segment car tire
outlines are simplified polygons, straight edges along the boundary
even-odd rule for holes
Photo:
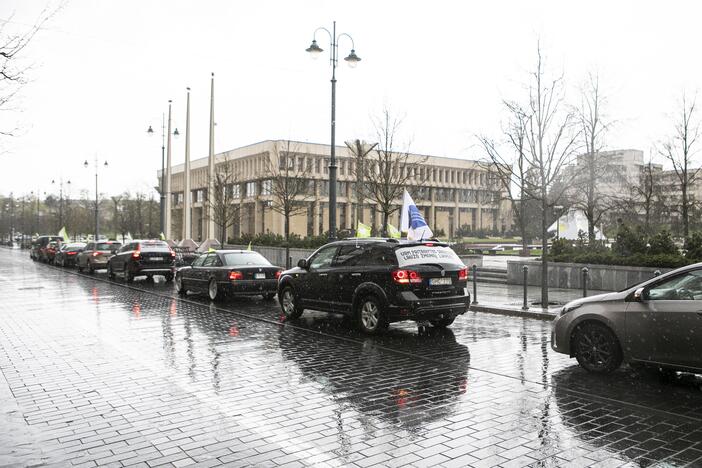
[[[177,275],[175,278],[175,287],[178,294],[183,296],[187,295],[187,290],[183,285],[182,280],[182,276]]]
[[[430,320],[430,322],[434,328],[445,328],[451,325],[454,321],[456,317],[454,315],[453,317],[434,320]]]
[[[295,320],[299,318],[305,310],[296,304],[298,302],[296,297],[295,292],[291,286],[285,286],[280,295],[280,302],[281,308],[286,320]]]
[[[114,280],[115,278],[116,277],[114,272],[110,263],[108,263],[107,268],[107,275],[110,280]]]
[[[124,278],[126,283],[132,283],[134,280],[134,274],[130,271],[128,266],[125,266],[124,274]]]
[[[218,286],[216,280],[213,278],[209,280],[208,287],[208,296],[211,301],[217,301],[221,298],[221,294]]]
[[[77,262],[77,270],[80,274],[81,273],[83,272],[83,268],[80,264],[80,262]]]
[[[264,294],[263,297],[264,300],[269,301],[273,300],[276,294],[274,293],[266,293],[268,294]]]
[[[168,273],[164,275],[164,277],[166,282],[170,282],[173,281],[174,277],[174,274],[172,273]]]
[[[574,354],[580,366],[589,372],[602,374],[611,372],[617,369],[621,364],[623,358],[620,344],[615,334],[606,325],[590,322],[577,327],[573,337],[573,344]]]
[[[367,334],[376,334],[387,328],[388,324],[381,304],[377,297],[372,295],[368,295],[361,299],[358,303],[356,315],[356,320],[361,331]]]
[[[93,263],[88,262],[88,273],[92,275],[93,274],[95,273],[95,270],[92,264]]]

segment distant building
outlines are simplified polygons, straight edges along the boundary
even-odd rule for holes
[[[446,236],[454,237],[457,230],[463,226],[473,230],[503,231],[511,227],[511,212],[501,188],[489,178],[487,169],[476,161],[423,155],[410,155],[410,160],[417,163],[403,170],[412,171],[416,192],[415,201],[434,232],[443,231]],[[284,217],[271,209],[275,199],[270,194],[270,174],[265,171],[273,161],[273,155],[284,151],[284,141],[267,140],[215,155],[217,165],[233,163],[235,172],[239,176],[232,189],[240,208],[240,217],[226,235],[232,237],[248,234],[266,233],[283,234]],[[303,169],[313,196],[304,212],[293,217],[291,221],[291,232],[303,236],[321,235],[328,230],[328,169],[330,153],[330,145],[307,143],[295,143],[295,166]],[[172,203],[171,213],[173,237],[181,237],[183,210],[190,209],[192,214],[192,233],[183,233],[185,237],[202,240],[206,231],[207,167],[207,157],[191,161],[192,207],[183,206],[184,164],[172,167],[171,190]],[[353,172],[354,158],[347,147],[337,147],[337,230],[352,229],[356,226],[356,182]],[[363,222],[381,229],[382,215],[367,198],[363,212]],[[399,223],[399,209],[391,216],[390,223],[397,227]],[[396,203],[401,206],[401,198]]]

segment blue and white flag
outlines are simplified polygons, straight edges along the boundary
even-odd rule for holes
[[[403,232],[407,232],[407,240],[415,240],[428,239],[433,237],[433,233],[427,224],[418,208],[407,191],[405,189],[403,199],[403,204],[401,214],[400,230]]]

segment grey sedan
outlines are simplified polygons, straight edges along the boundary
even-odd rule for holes
[[[588,371],[603,373],[614,371],[623,362],[655,366],[689,372],[702,373],[702,263],[696,263],[670,272],[619,292],[598,295],[572,301],[565,305],[553,324],[551,345],[554,350],[577,358],[578,363]]]

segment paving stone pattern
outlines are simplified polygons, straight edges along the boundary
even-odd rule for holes
[[[418,329],[414,324],[396,324],[382,337],[366,337],[355,331],[347,319],[308,311],[297,323],[283,323],[277,303],[252,298],[215,305],[200,297],[176,298],[171,284],[136,282],[134,287],[29,262],[25,253],[0,249],[0,465],[111,466],[417,466],[483,467],[498,466],[702,466],[702,381],[694,376],[678,376],[664,382],[648,373],[624,368],[610,377],[595,377],[582,372],[573,360],[550,351],[548,322],[472,312],[458,319],[451,330]]]

